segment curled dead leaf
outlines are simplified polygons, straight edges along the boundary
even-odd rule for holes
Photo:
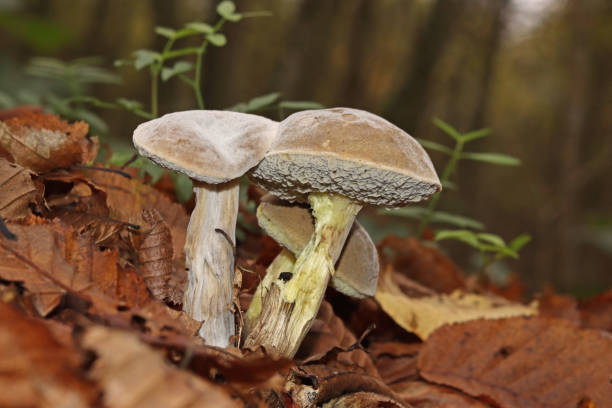
[[[16,163],[37,173],[43,173],[56,168],[63,168],[88,162],[94,159],[97,153],[97,138],[86,138],[89,129],[88,125],[81,121],[70,124],[54,115],[38,113],[32,113],[27,115],[17,116],[0,123],[0,146],[12,155]]]
[[[0,158],[0,216],[6,221],[10,221],[22,219],[32,214],[30,207],[32,205],[40,205],[42,198],[42,190],[36,187],[32,179],[33,173],[16,164],[12,163],[3,158]]]
[[[612,364],[612,336],[596,330],[582,329],[564,319],[542,318],[517,318],[497,320],[480,320],[445,326],[436,331],[425,343],[419,354],[418,365],[421,376],[430,381],[459,389],[470,395],[486,397],[497,405],[510,408],[575,407],[585,398],[591,399],[598,408],[608,406],[612,400],[611,368]]]
[[[140,274],[144,278],[148,288],[157,299],[162,300],[168,297],[168,283],[172,273],[173,265],[172,261],[173,257],[172,238],[169,228],[157,210],[153,209],[151,210],[143,210],[142,216],[145,222],[150,225],[151,229],[145,233],[138,249],[138,255]]]

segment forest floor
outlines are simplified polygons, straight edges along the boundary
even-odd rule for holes
[[[222,349],[208,346],[196,335],[200,325],[181,311],[182,292],[186,281],[183,249],[190,208],[177,202],[170,177],[164,177],[152,187],[131,168],[120,169],[97,164],[86,166],[97,154],[97,141],[87,136],[89,127],[81,121],[70,125],[55,116],[14,110],[0,114],[0,214],[4,222],[0,236],[0,406],[75,407],[181,407],[194,406],[313,407],[612,407],[612,290],[584,302],[549,290],[528,301],[517,279],[500,288],[480,277],[467,276],[441,252],[412,238],[386,237],[378,247],[381,269],[376,297],[369,299],[351,299],[329,288],[317,318],[294,359],[273,358],[263,348],[241,349],[239,344]],[[251,296],[280,247],[258,229],[255,215],[241,208],[243,238],[237,245],[235,291],[239,334]],[[261,193],[251,187],[249,197],[257,202]]]

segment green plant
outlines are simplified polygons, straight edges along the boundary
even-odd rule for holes
[[[427,228],[433,223],[451,225],[460,229],[444,229],[436,230],[434,234],[435,241],[453,239],[466,244],[480,251],[482,262],[481,270],[485,271],[494,261],[509,257],[518,258],[518,251],[531,240],[530,235],[522,234],[516,237],[507,244],[500,236],[490,233],[484,232],[485,224],[469,217],[436,210],[444,192],[433,196],[426,207],[411,207],[394,210],[390,214],[413,218],[419,220],[417,231],[418,236],[422,237]],[[512,166],[517,166],[521,164],[519,159],[505,154],[485,152],[465,152],[464,148],[466,144],[490,135],[490,129],[482,129],[461,133],[447,123],[435,117],[433,123],[454,141],[454,146],[450,147],[428,140],[419,139],[420,143],[427,149],[439,152],[449,157],[440,176],[440,180],[444,189],[457,190],[457,185],[450,180],[462,160],[470,160],[497,165]]]

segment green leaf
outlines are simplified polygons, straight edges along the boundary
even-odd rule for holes
[[[226,109],[227,110],[245,113],[257,111],[265,108],[269,106],[275,102],[279,99],[281,94],[277,92],[272,93],[256,97],[246,102],[239,103],[233,106]]]
[[[186,27],[199,33],[207,34],[211,34],[215,32],[214,31],[213,27],[208,24],[201,22],[192,22],[186,24]]]
[[[495,257],[497,259],[502,259],[506,257],[518,258],[518,254],[510,248],[506,247],[501,247],[494,245],[488,245],[484,244],[479,248],[483,252],[491,252],[496,254]]]
[[[457,131],[454,127],[438,118],[433,118],[433,124],[443,131],[445,133],[450,136],[454,139],[456,140],[460,140],[462,136],[460,132]]]
[[[520,159],[508,155],[495,153],[475,153],[465,152],[467,153],[462,153],[460,157],[464,159],[479,161],[493,164],[509,166],[517,166],[521,164]]]
[[[118,59],[113,62],[114,67],[133,66],[134,64],[134,60],[128,59]]]
[[[460,228],[470,228],[480,230],[484,229],[485,225],[478,221],[466,216],[458,215],[440,211],[434,212],[432,217],[431,222],[436,223],[444,223],[448,224],[453,225]]]
[[[509,244],[508,247],[518,253],[523,246],[524,246],[531,241],[531,236],[527,234],[521,234],[513,239]]]
[[[466,230],[440,230],[435,232],[435,240],[438,241],[446,239],[454,239],[465,243],[477,249],[481,250],[481,245],[476,235],[472,231]]]
[[[284,109],[297,110],[303,110],[322,109],[326,107],[319,103],[310,101],[283,101],[279,103],[279,107]]]
[[[144,49],[140,49],[133,52],[134,60],[134,67],[139,70],[152,64],[156,61],[161,59],[161,55],[159,53],[149,50]]]
[[[498,247],[506,247],[505,241],[499,236],[495,234],[487,233],[478,233],[477,236],[479,240],[483,241]]]
[[[449,155],[453,155],[453,150],[450,148],[441,144],[431,141],[423,139],[417,138],[417,140],[421,145],[427,149],[428,149],[444,153]]]
[[[133,100],[124,98],[119,98],[115,100],[117,104],[127,110],[130,111],[138,110],[143,108],[143,104],[137,100]]]
[[[217,9],[216,9],[218,14],[223,17],[227,19],[227,17],[233,15],[236,9],[235,5],[232,1],[226,0],[224,0],[218,4]]]
[[[212,34],[207,34],[206,39],[213,45],[219,47],[223,47],[227,42],[225,35],[221,33],[214,33]]]
[[[164,67],[161,72],[161,77],[162,81],[166,81],[174,76],[187,72],[191,70],[193,66],[192,64],[186,61],[178,61],[170,68]]]
[[[447,181],[442,181],[442,185],[443,189],[447,189],[453,191],[459,191],[459,187],[456,183],[449,181],[451,180],[445,180]]]
[[[462,139],[464,143],[484,137],[490,134],[490,129],[486,128],[482,129],[481,129],[469,132],[462,135],[461,139]]]
[[[171,39],[175,37],[177,32],[173,29],[165,27],[160,26],[156,26],[158,27],[155,27],[155,33],[166,38]]]

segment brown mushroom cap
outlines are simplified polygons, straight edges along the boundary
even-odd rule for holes
[[[229,111],[193,110],[167,114],[159,118],[140,124],[133,133],[133,142],[140,154],[149,158],[160,165],[185,174],[194,179],[213,184],[222,183],[240,177],[259,162],[269,148],[278,128],[278,123],[260,116]]]
[[[441,189],[439,180],[429,157],[420,144],[404,131],[380,117],[365,111],[347,108],[320,109],[295,113],[281,122],[278,135],[262,162],[251,173],[251,177],[266,190],[283,199],[304,201],[306,195],[311,192],[325,192],[341,194],[361,203],[388,206],[399,206],[423,200]]]
[[[341,255],[336,265],[336,270],[331,283],[334,288],[348,296],[357,297],[373,296],[376,290],[379,267],[378,253],[375,246],[366,230],[356,221],[352,227]],[[297,256],[306,245],[314,231],[313,219],[308,209],[299,205],[287,203],[269,194],[262,199],[257,211],[258,223],[273,239]]]

